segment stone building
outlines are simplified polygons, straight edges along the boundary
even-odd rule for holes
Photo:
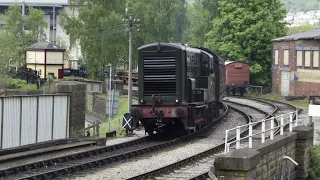
[[[45,79],[50,75],[56,79],[62,79],[63,77],[64,62],[63,57],[65,49],[56,45],[53,43],[49,41],[43,41],[34,44],[26,48],[26,64],[27,68],[30,68],[39,72],[40,76],[41,79]]]
[[[272,40],[272,92],[279,93],[283,96],[289,96],[296,97],[305,96],[320,95],[320,74],[319,61],[320,39],[320,29],[310,31],[306,32],[278,38]]]

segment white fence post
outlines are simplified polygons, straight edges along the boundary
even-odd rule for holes
[[[280,135],[283,135],[283,129],[284,119],[283,115],[281,115],[280,122]]]
[[[262,122],[262,128],[261,139],[261,143],[265,143],[265,119],[263,119]]]
[[[274,116],[273,118],[272,116],[271,120],[270,124],[271,122],[270,129],[271,129],[270,132],[270,139],[273,140],[274,136]]]
[[[240,147],[240,128],[241,127],[237,126],[236,133],[236,149],[239,149]]]
[[[225,153],[229,152],[228,151],[228,134],[229,130],[226,130],[225,137]]]
[[[290,120],[289,127],[289,131],[292,132],[292,126],[293,118],[293,114],[294,113],[290,112]]]
[[[249,125],[249,148],[252,148],[252,137],[253,131],[252,133],[253,129],[252,122],[250,122]]]

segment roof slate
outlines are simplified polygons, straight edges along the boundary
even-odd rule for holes
[[[24,49],[27,50],[56,50],[65,51],[65,49],[61,47],[58,46],[52,42],[48,41],[40,41],[42,42],[38,42],[34,44],[33,44],[30,46]]]
[[[273,41],[284,41],[301,40],[319,40],[320,38],[320,29],[316,29],[314,30],[313,30],[305,32],[299,33],[292,35],[282,37],[271,40]]]

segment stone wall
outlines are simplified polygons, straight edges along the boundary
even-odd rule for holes
[[[313,128],[302,126],[294,128],[294,132],[287,132],[282,136],[275,136],[274,140],[267,140],[264,144],[255,142],[252,149],[242,149],[234,150],[226,154],[218,155],[215,160],[214,165],[209,173],[210,179],[219,179],[222,177],[229,180],[249,180],[253,179],[258,180],[265,180],[281,179],[281,173],[285,179],[305,179],[309,176],[308,172],[311,148],[313,144]],[[288,156],[298,162],[298,166],[296,166],[287,160],[283,161],[282,159],[284,156]],[[279,171],[282,163],[282,173]]]
[[[99,95],[95,95],[94,98],[93,109],[92,109],[93,111],[102,115],[105,115],[106,107],[106,97]]]
[[[106,97],[101,95],[97,92],[87,92],[86,99],[86,110],[91,111],[97,113],[101,115],[105,115],[106,108],[106,104],[107,100]]]
[[[94,101],[95,96],[99,94],[98,92],[94,92],[90,91],[88,92],[87,90],[86,97],[86,110],[91,111],[93,111],[93,107]]]
[[[37,95],[44,94],[44,91],[39,89],[35,90],[30,90],[14,89],[7,89],[5,90],[1,90],[0,92],[0,96],[13,96],[28,95]]]

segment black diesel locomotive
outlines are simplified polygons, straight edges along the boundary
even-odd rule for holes
[[[139,122],[144,125],[145,130],[149,135],[153,135],[154,131],[159,132],[167,131],[172,132],[192,132],[215,120],[219,113],[219,108],[221,108],[221,101],[225,93],[225,73],[224,60],[208,49],[204,48],[193,48],[180,44],[158,42],[141,46],[138,50],[138,104],[132,105],[130,114],[134,118],[134,122]]]

